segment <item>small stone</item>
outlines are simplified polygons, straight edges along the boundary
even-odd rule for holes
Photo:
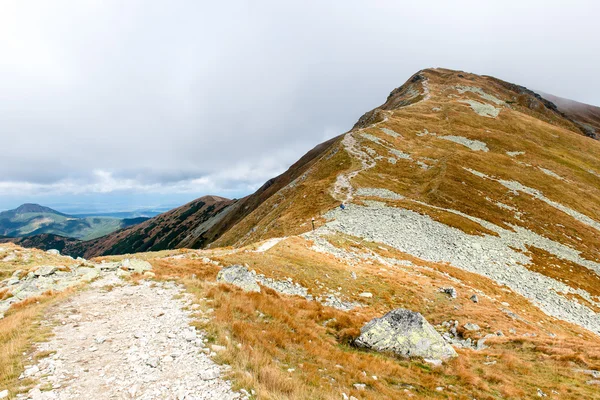
[[[217,345],[211,345],[211,350],[215,352],[219,352],[227,350],[225,346]]]
[[[366,292],[359,294],[359,297],[366,298],[372,298],[373,296],[373,294],[369,292]]]
[[[217,379],[220,375],[220,373],[218,369],[210,369],[212,370],[201,371],[199,375],[200,379],[204,380],[205,381]]]
[[[29,393],[30,398],[33,400],[41,400],[43,395],[42,394],[41,390],[38,388],[33,388]]]
[[[464,329],[468,331],[479,331],[480,329],[480,328],[477,324],[468,322],[464,325]]]
[[[537,396],[540,397],[547,397],[547,394],[542,391],[542,390],[538,388],[537,391]]]
[[[33,366],[26,369],[25,368],[24,375],[26,377],[30,377],[36,374],[40,371],[38,366]]]
[[[106,341],[106,337],[101,336],[97,336],[95,339],[95,341],[97,344],[101,344],[105,342]]]
[[[146,366],[147,365],[153,368],[157,368],[159,364],[159,360],[158,357],[149,357],[146,362]]]
[[[139,385],[138,384],[134,384],[128,391],[128,393],[129,393],[131,397],[135,397],[135,396],[139,389]]]
[[[42,266],[38,268],[34,273],[35,276],[46,276],[51,275],[56,272],[57,268],[56,266]]]
[[[476,346],[476,350],[481,350],[487,348],[487,345],[486,347],[485,342],[487,338],[479,338],[481,339],[477,340]]]
[[[194,331],[188,330],[183,333],[183,337],[186,341],[191,342],[196,340],[196,334]]]
[[[9,391],[7,390],[4,390],[0,391],[0,399],[3,399],[8,397],[9,395]]]
[[[447,288],[442,288],[441,287],[440,292],[444,293],[448,295],[452,298],[454,299],[458,297],[457,292],[455,288],[453,287],[445,287]]]
[[[475,294],[473,294],[470,298],[470,300],[474,303],[478,303],[479,299],[478,301],[478,296]]]
[[[365,390],[366,386],[366,384],[356,383],[352,385],[358,390]]]

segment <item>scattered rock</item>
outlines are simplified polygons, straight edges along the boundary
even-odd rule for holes
[[[470,299],[473,303],[477,303],[479,302],[478,297],[476,294],[473,294],[470,298]]]
[[[225,346],[217,345],[211,345],[211,350],[218,353],[226,350],[226,348]]]
[[[369,292],[366,292],[359,294],[359,297],[366,298],[372,298],[373,296],[373,294]]]
[[[56,249],[50,249],[45,252],[48,254],[59,256],[60,255],[60,251]]]
[[[0,399],[3,399],[8,397],[9,395],[9,391],[7,390],[4,390],[0,391]]]
[[[219,370],[215,368],[209,370],[201,371],[199,375],[200,379],[205,381],[212,380],[219,378],[220,374]]]
[[[444,288],[441,288],[439,291],[448,295],[452,298],[454,299],[457,298],[458,295],[456,289],[453,287],[448,287]]]
[[[592,377],[596,379],[600,379],[600,371],[596,370],[586,369],[588,370],[580,369],[576,369],[573,371],[577,372],[592,376]]]
[[[465,330],[470,331],[479,331],[480,329],[480,328],[477,324],[468,322],[470,323],[467,323],[463,326]]]
[[[547,394],[542,391],[542,390],[538,388],[537,391],[537,396],[540,397],[547,397]]]
[[[34,273],[35,276],[46,276],[54,274],[56,272],[57,268],[56,266],[40,266]]]
[[[157,368],[159,364],[159,358],[157,357],[149,357],[146,361],[146,365],[147,365],[153,368]]]
[[[396,309],[386,314],[382,317],[373,319],[362,328],[360,336],[354,341],[357,346],[380,351],[390,351],[404,357],[421,357],[431,359],[438,359],[442,360],[458,356],[454,350],[425,319],[420,313],[404,309]]]

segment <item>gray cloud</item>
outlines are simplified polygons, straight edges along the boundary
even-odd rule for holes
[[[594,77],[600,63],[595,41],[600,35],[596,19],[600,8],[595,2],[509,1],[491,4],[472,1],[393,2],[385,1],[216,2],[131,0],[127,1],[7,0],[0,3],[0,85],[0,201],[24,196],[122,192],[246,194],[284,169],[317,143],[348,130],[362,113],[383,102],[387,94],[419,69],[440,66],[491,75],[565,97],[600,106],[600,81]]]

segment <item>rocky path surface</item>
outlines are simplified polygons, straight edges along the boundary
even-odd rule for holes
[[[56,307],[51,319],[43,323],[53,324],[53,339],[37,346],[39,351],[53,354],[26,368],[24,376],[38,378],[39,384],[26,395],[22,395],[18,398],[46,399],[240,399],[245,397],[231,390],[231,383],[221,378],[223,368],[214,363],[209,356],[210,350],[205,347],[206,340],[201,333],[189,326],[191,312],[185,309],[192,305],[189,296],[177,284],[143,281],[138,285],[125,283],[114,274],[108,274],[91,284],[90,289],[73,297]]]

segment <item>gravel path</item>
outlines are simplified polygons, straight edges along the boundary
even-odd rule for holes
[[[190,312],[183,309],[191,304],[190,295],[183,293],[182,288],[172,283],[143,282],[139,285],[126,284],[113,274],[105,276],[92,284],[92,288],[67,300],[55,308],[56,312],[48,322],[55,325],[53,339],[37,346],[40,351],[51,351],[55,353],[33,365],[26,368],[24,375],[39,379],[38,386],[19,398],[46,399],[238,399],[243,395],[232,391],[230,383],[220,377],[223,368],[215,364],[206,353],[211,351],[205,348],[203,335],[190,326]]]

